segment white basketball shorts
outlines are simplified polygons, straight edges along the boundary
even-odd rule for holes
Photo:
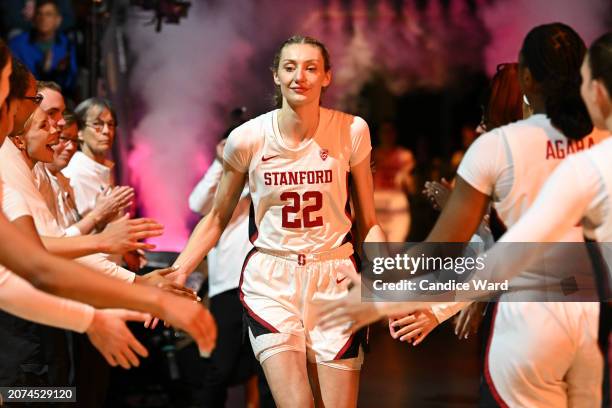
[[[345,244],[338,248],[324,253],[312,254],[298,254],[286,252],[278,252],[255,248],[247,256],[243,267],[240,285],[240,296],[243,305],[252,347],[257,359],[262,363],[268,358],[283,351],[305,352],[308,361],[340,369],[351,370],[359,370],[363,361],[361,345],[365,332],[361,332],[351,335],[343,334],[344,327],[339,327],[332,330],[322,330],[317,324],[316,320],[319,309],[330,301],[339,299],[347,295],[350,282],[358,277],[352,256],[353,250],[351,244]]]

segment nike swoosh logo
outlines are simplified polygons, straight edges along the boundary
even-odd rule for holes
[[[263,156],[262,158],[262,162],[265,162],[279,156],[280,155],[275,155],[267,157]]]
[[[336,283],[339,284],[345,280],[346,278],[346,276],[341,279],[337,279],[336,277]]]

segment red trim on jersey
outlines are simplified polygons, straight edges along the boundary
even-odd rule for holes
[[[346,352],[350,346],[351,346],[355,336],[354,332],[349,338],[345,344],[342,348],[336,355],[333,360],[338,360],[343,359],[343,356]]]
[[[493,309],[493,314],[491,322],[490,332],[487,344],[485,356],[484,375],[491,394],[500,407],[504,408],[508,408],[508,404],[504,402],[495,386],[490,374],[489,365],[489,354],[494,332],[495,321],[499,304],[500,303],[496,303]]]
[[[346,352],[351,346],[353,342],[355,335],[355,333],[353,333],[342,348],[337,354],[334,358],[334,360],[338,360],[343,358],[343,356]],[[357,274],[359,274],[359,272],[354,255],[351,255],[349,258],[351,261],[354,267]],[[369,326],[368,329],[369,331]]]
[[[344,210],[346,215],[348,219],[351,223],[351,225],[353,221],[352,216],[350,210],[350,193],[349,182],[350,172],[347,172],[346,177],[345,187],[346,197],[346,202]]]
[[[360,274],[360,271],[358,269],[357,264],[353,253],[349,258],[351,261],[357,274]]]
[[[255,241],[257,240],[258,236],[258,229],[255,220],[254,206],[252,201],[251,201],[249,209],[249,218],[248,222],[249,222],[248,226],[249,232],[249,239],[252,244],[255,245]]]
[[[239,285],[239,297],[242,304],[245,309],[250,316],[263,326],[267,328],[270,332],[274,333],[278,333],[280,332],[269,323],[259,316],[248,306],[244,300],[244,294],[242,291],[242,287],[244,276],[244,272],[249,261],[253,255],[257,252],[256,248],[252,248],[247,255],[244,262],[242,267]]]

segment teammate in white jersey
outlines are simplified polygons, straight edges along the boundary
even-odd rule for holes
[[[347,327],[322,331],[313,320],[321,304],[346,296],[349,283],[358,279],[351,257],[354,251],[348,239],[352,218],[347,210],[349,175],[355,188],[353,198],[359,230],[363,232],[367,240],[384,241],[385,237],[377,223],[373,202],[369,131],[364,119],[320,107],[321,92],[332,82],[329,56],[323,44],[312,38],[295,36],[282,43],[272,67],[274,81],[279,91],[280,108],[253,119],[232,132],[225,147],[224,170],[211,212],[198,224],[185,249],[175,263],[180,266],[176,278],[183,281],[217,241],[233,212],[247,176],[253,202],[251,239],[255,247],[244,262],[241,286],[241,297],[249,325],[249,335],[256,356],[262,365],[277,405],[281,407],[311,406],[315,403],[333,407],[356,406],[359,373],[362,357],[357,336],[342,333]]]
[[[480,137],[469,149],[458,171],[457,185],[438,221],[427,240],[433,242],[466,242],[476,228],[491,200],[502,221],[508,226],[514,224],[529,207],[547,178],[566,155],[589,148],[605,135],[595,134],[582,138],[591,132],[592,126],[579,94],[579,69],[585,50],[582,40],[570,27],[558,23],[536,27],[527,35],[519,56],[520,84],[534,111],[533,117],[494,130]],[[498,404],[502,406],[593,406],[600,401],[601,366],[602,360],[597,348],[598,306],[592,303],[518,303],[500,302],[496,315],[486,357],[485,376],[491,389],[490,400],[483,400],[484,404]],[[341,322],[345,319],[359,319],[359,324],[375,318],[380,311],[405,310],[401,304],[379,306],[359,305],[333,305],[337,309],[326,322]],[[562,241],[582,241],[581,228],[572,228],[562,237]],[[562,253],[554,269],[568,268]],[[539,282],[529,282],[529,275],[522,273],[523,284],[537,286]]]

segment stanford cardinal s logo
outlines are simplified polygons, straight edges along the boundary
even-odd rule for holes
[[[320,152],[320,156],[323,161],[325,161],[328,157],[328,149],[321,149]]]

